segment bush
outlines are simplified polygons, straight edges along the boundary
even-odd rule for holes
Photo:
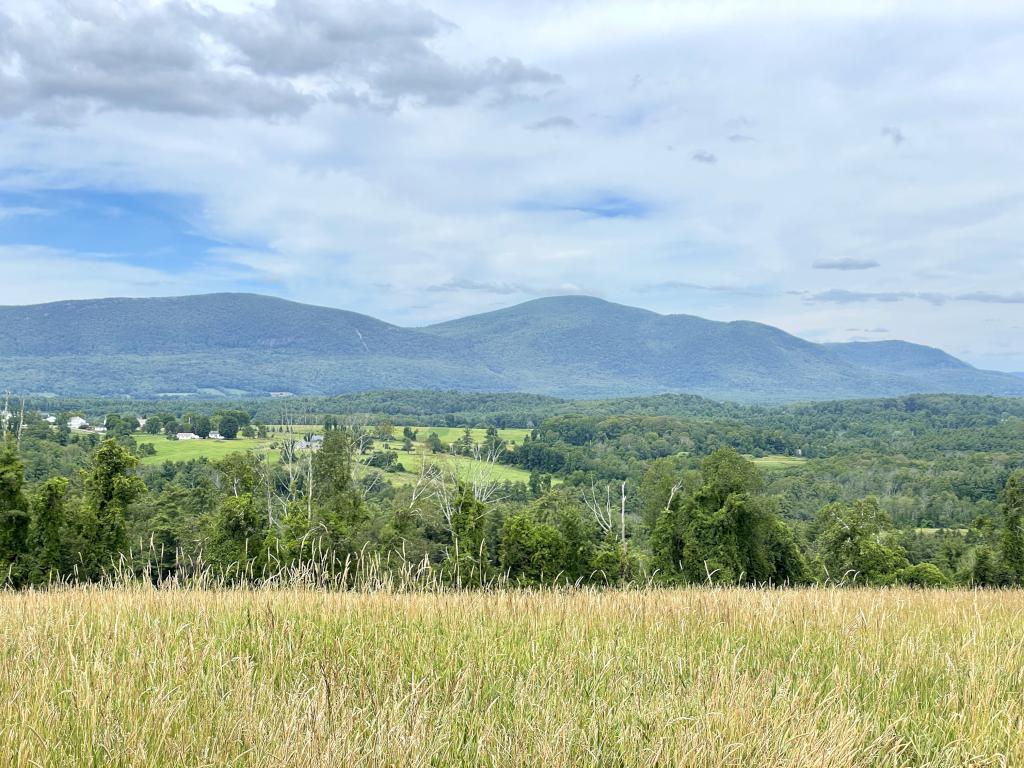
[[[899,583],[911,586],[926,587],[939,587],[948,585],[949,580],[938,567],[931,563],[919,563],[899,570],[897,576]]]

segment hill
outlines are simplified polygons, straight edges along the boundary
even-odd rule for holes
[[[784,401],[887,396],[921,392],[1024,396],[1024,381],[1009,374],[981,371],[941,351],[903,342],[816,345],[766,325],[749,322],[716,322],[689,315],[663,315],[587,297],[554,297],[422,328],[402,328],[365,315],[251,294],[213,294],[172,298],[77,301],[0,308],[0,387],[18,391],[72,395],[167,395],[234,396],[276,393],[331,394],[393,388],[496,392],[518,391],[572,397],[604,397],[680,392],[745,401]]]

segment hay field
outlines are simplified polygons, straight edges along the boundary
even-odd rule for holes
[[[0,752],[12,766],[765,766],[932,766],[936,767],[1024,765],[1024,593],[887,590],[723,590],[427,593],[342,593],[296,589],[215,591],[128,587],[0,594]]]

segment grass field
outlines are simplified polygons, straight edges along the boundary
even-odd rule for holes
[[[152,444],[156,451],[155,455],[143,457],[141,461],[143,465],[159,465],[166,461],[184,461],[205,457],[211,460],[217,460],[231,453],[250,450],[261,451],[271,451],[273,456],[278,456],[279,452],[271,448],[272,443],[281,439],[281,435],[274,433],[269,439],[201,440],[178,441],[159,436],[135,435],[136,442]],[[414,453],[408,453],[401,449],[401,440],[392,443],[392,448],[398,452],[400,461],[406,469],[406,473],[389,473],[385,476],[394,484],[413,483],[424,461],[442,460],[453,463],[457,469],[469,470],[476,461],[468,457],[443,455],[436,458],[422,442],[414,442]],[[529,472],[516,467],[496,463],[490,471],[491,478],[497,481],[529,482]],[[424,440],[429,433],[421,431],[419,437]],[[303,434],[301,430],[295,434]]]
[[[399,460],[407,472],[389,474],[388,477],[394,477],[393,482],[409,482],[416,477],[424,462],[451,462],[457,470],[469,470],[477,461],[468,457],[443,454],[435,456],[421,446],[417,446],[417,451],[413,453],[408,453],[402,450],[397,450]],[[500,482],[507,481],[529,483],[530,472],[520,468],[496,463],[488,471],[492,479]]]
[[[211,591],[127,589],[0,593],[0,752],[11,766],[211,767],[417,766],[826,766],[830,768],[1005,766],[1024,765],[1024,592],[691,590],[671,592],[341,594],[311,591]]]
[[[271,440],[248,439],[242,438],[231,440],[189,440],[185,441],[169,440],[162,436],[143,435],[135,434],[134,438],[138,444],[151,443],[156,451],[155,455],[143,457],[141,463],[145,465],[161,464],[166,461],[180,462],[205,457],[213,461],[224,457],[231,453],[253,450],[260,451],[270,450]]]
[[[417,442],[423,445],[431,433],[436,433],[443,443],[449,444],[463,437],[464,433],[464,427],[443,427],[416,425],[411,427],[417,434]],[[521,444],[523,440],[533,430],[522,428],[503,428],[498,430],[499,437],[507,442],[514,444]],[[322,432],[322,428],[318,427],[298,425],[289,427],[288,431],[297,435],[301,435],[313,432]],[[482,443],[486,437],[486,429],[473,427],[470,431],[473,442]],[[403,427],[395,427],[392,432],[393,436],[392,442],[399,445],[402,443]],[[286,428],[280,425],[274,425],[275,434]]]
[[[419,440],[424,442],[430,433],[436,433],[442,442],[449,444],[463,437],[465,428],[453,427],[442,427],[416,426],[412,428],[417,431]],[[521,444],[525,436],[530,434],[531,430],[518,428],[511,428],[507,429],[499,429],[498,434],[501,439],[514,444]],[[486,429],[475,428],[470,430],[473,441],[481,444],[486,438]],[[402,428],[395,428],[395,432],[401,440]]]
[[[754,458],[750,458],[752,462],[761,468],[767,470],[786,469],[803,465],[807,460],[807,458],[779,455]]]

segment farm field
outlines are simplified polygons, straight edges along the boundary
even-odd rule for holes
[[[770,470],[786,469],[800,466],[806,463],[807,459],[801,457],[791,456],[777,455],[775,456],[767,456],[755,458],[750,458],[753,463],[763,469]]]
[[[231,453],[249,451],[269,451],[272,439],[253,439],[239,438],[232,440],[190,440],[186,441],[170,440],[161,435],[136,434],[132,436],[138,444],[152,444],[156,452],[155,455],[142,457],[141,461],[142,465],[159,465],[166,461],[179,462],[205,457],[212,461],[220,459]]]
[[[134,435],[136,443],[153,445],[156,455],[142,457],[141,463],[145,465],[159,465],[166,461],[184,461],[205,457],[212,461],[222,458],[233,452],[252,451],[270,451],[274,457],[279,456],[279,451],[271,446],[282,437],[281,433],[275,432],[265,439],[205,440],[178,441],[159,436],[139,434]],[[469,469],[477,462],[468,456],[433,455],[422,441],[416,442],[412,454],[401,450],[401,439],[391,442],[406,472],[387,473],[387,477],[392,483],[400,484],[412,482],[425,461],[444,461],[453,463],[459,469]],[[495,464],[489,471],[493,479],[498,481],[529,482],[529,472],[514,466]],[[434,428],[419,428],[419,439],[424,440]],[[292,433],[297,437],[310,432],[310,428],[295,428]],[[485,430],[477,430],[480,434],[473,438],[483,440]],[[528,433],[528,430],[504,430],[510,433]],[[451,430],[459,438],[463,430]],[[378,440],[378,448],[383,444]]]
[[[425,462],[444,462],[449,463],[457,470],[469,470],[474,464],[483,464],[472,458],[463,456],[443,454],[432,454],[421,445],[416,444],[416,450],[410,454],[402,450],[397,450],[399,461],[405,469],[405,473],[390,473],[386,475],[394,482],[399,483],[412,481],[420,471]],[[494,463],[488,471],[491,478],[497,481],[529,482],[530,472],[517,467]]]
[[[671,591],[412,593],[334,593],[304,590],[222,591],[128,587],[0,594],[0,751],[11,766],[113,765],[122,766],[468,766],[792,766],[946,768],[1019,765],[1024,757],[1024,593],[1007,591],[807,590],[696,589]]]
[[[449,444],[463,437],[465,429],[458,427],[443,427],[416,426],[411,427],[418,432],[419,441],[425,441],[430,433],[436,433],[442,442]],[[497,430],[500,438],[511,444],[521,444],[526,436],[530,434],[531,430],[522,428],[502,428]],[[474,442],[480,443],[484,441],[486,436],[486,429],[476,428],[471,428],[470,433]],[[400,436],[402,428],[398,427],[395,432]]]
[[[411,429],[417,432],[417,442],[423,445],[431,433],[436,433],[443,443],[449,444],[458,440],[464,436],[465,427],[441,427],[421,425],[412,425]],[[521,444],[523,440],[533,430],[522,428],[502,428],[497,430],[500,438],[511,444]],[[292,425],[286,428],[282,425],[271,425],[273,430],[272,435],[287,432],[299,436],[314,432],[322,432],[322,426]],[[481,443],[485,440],[487,430],[482,428],[470,428],[470,433],[474,442]],[[396,426],[393,430],[393,442],[400,445],[402,441],[403,426]]]

